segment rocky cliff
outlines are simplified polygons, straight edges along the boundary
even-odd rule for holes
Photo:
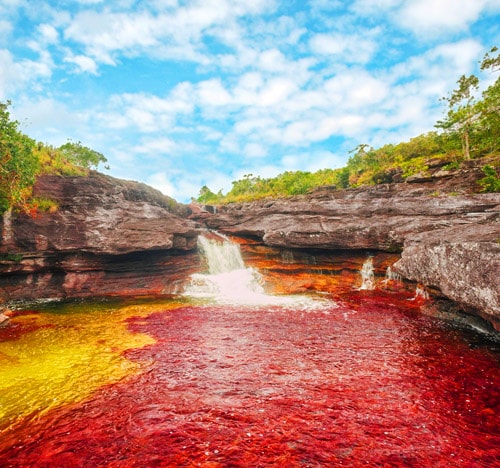
[[[303,249],[336,252],[353,252],[352,258],[359,258],[359,251],[376,255],[374,265],[386,267],[389,262],[387,256],[380,262],[376,257],[382,253],[401,253],[401,258],[391,267],[404,277],[424,285],[436,295],[449,298],[465,310],[482,316],[500,330],[500,207],[500,193],[478,193],[475,181],[480,175],[474,170],[455,173],[442,173],[433,178],[413,178],[411,183],[386,184],[341,191],[325,188],[308,195],[291,198],[223,206],[195,215],[197,219],[203,219],[207,226],[230,235],[248,237],[266,246],[290,249]]]
[[[432,178],[414,177],[411,182],[387,184],[340,191],[327,186],[305,196],[215,207],[185,206],[142,184],[119,180],[95,173],[87,177],[41,177],[35,187],[35,195],[56,200],[59,208],[53,213],[42,213],[33,217],[20,213],[3,216],[0,226],[0,299],[9,300],[65,297],[162,295],[177,292],[191,273],[202,268],[196,249],[197,236],[205,226],[239,238],[247,263],[259,268],[275,292],[294,292],[314,289],[332,292],[360,287],[360,269],[368,257],[372,258],[379,287],[391,288],[391,281],[384,277],[388,269],[415,283],[421,283],[436,296],[450,299],[464,310],[481,316],[500,329],[500,194],[479,194],[475,180],[482,175],[474,169],[453,174],[441,171]]]
[[[53,213],[40,213],[34,216],[18,213],[3,216],[1,224],[2,242],[0,246],[0,297],[6,300],[21,299],[125,295],[165,294],[174,291],[190,273],[198,268],[198,257],[196,253],[197,230],[194,222],[185,219],[188,209],[144,184],[116,179],[93,172],[89,177],[70,177],[44,176],[39,179],[34,187],[35,196],[48,198],[58,203],[58,209]]]

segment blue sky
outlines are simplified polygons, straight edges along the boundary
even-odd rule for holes
[[[362,143],[377,147],[387,143],[397,143],[433,129],[434,122],[443,116],[444,104],[438,100],[452,91],[461,74],[478,73],[478,62],[493,45],[500,46],[500,0],[145,0],[102,1],[98,0],[2,0],[0,7],[0,101],[12,100],[11,114],[22,123],[22,130],[34,139],[58,146],[72,139],[103,153],[108,159],[112,176],[146,182],[180,201],[188,201],[204,185],[226,192],[234,181],[249,173],[269,178],[287,170],[311,171],[344,166],[350,150]]]

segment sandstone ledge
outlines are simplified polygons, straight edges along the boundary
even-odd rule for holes
[[[325,251],[378,251],[401,254],[401,259],[393,266],[404,278],[424,285],[437,294],[451,299],[466,311],[487,319],[500,332],[500,242],[500,193],[474,193],[474,179],[467,173],[428,182],[389,184],[339,191],[321,189],[317,193],[285,199],[268,200],[217,207],[195,217],[209,227],[231,235],[252,238],[268,246],[290,249],[317,249]]]

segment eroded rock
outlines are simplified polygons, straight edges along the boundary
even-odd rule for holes
[[[53,199],[59,207],[55,213],[43,213],[33,217],[18,212],[4,218],[1,231],[3,235],[0,247],[0,297],[7,299],[24,299],[101,296],[154,295],[173,293],[190,273],[198,267],[198,258],[195,252],[198,230],[195,222],[186,219],[189,209],[144,184],[116,179],[93,172],[89,177],[67,177],[49,176],[41,177],[35,186],[35,196]]]

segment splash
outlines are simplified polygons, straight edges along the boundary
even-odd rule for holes
[[[375,287],[375,278],[374,273],[373,258],[369,257],[364,263],[361,270],[362,284],[359,289],[362,290],[373,290]]]
[[[418,299],[427,300],[430,298],[429,294],[423,285],[419,284],[418,284],[415,291],[415,295],[414,299]]]
[[[302,295],[290,296],[279,296],[267,294],[264,288],[264,281],[261,275],[256,269],[246,266],[242,257],[239,245],[233,242],[224,235],[217,233],[211,233],[206,236],[198,236],[198,247],[205,259],[207,265],[208,273],[198,273],[191,275],[190,283],[185,290],[184,295],[189,297],[207,300],[213,302],[227,304],[257,306],[261,305],[272,306],[292,306],[296,308],[316,308],[322,304],[323,300],[315,299]]]

